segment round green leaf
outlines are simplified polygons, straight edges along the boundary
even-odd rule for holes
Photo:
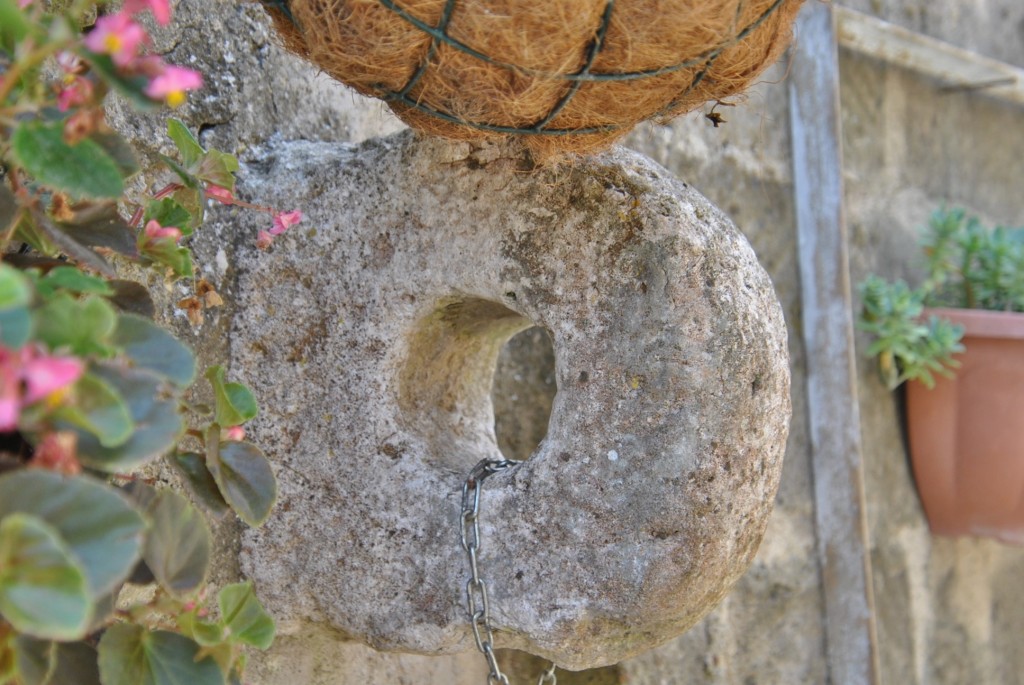
[[[102,685],[225,685],[224,677],[215,660],[209,656],[197,661],[201,647],[189,638],[167,631],[149,631],[139,626],[121,623],[113,626],[105,632],[99,644],[99,671]]]
[[[110,295],[114,292],[105,279],[88,274],[75,267],[63,266],[52,269],[41,279],[41,283],[52,288],[60,288],[77,293],[87,293],[103,295]]]
[[[194,381],[196,370],[195,359],[191,350],[165,329],[142,317],[131,314],[120,314],[111,342],[121,347],[134,362],[136,366],[154,371],[168,378],[179,386],[187,387]]]
[[[32,320],[27,306],[31,300],[32,292],[28,278],[17,269],[0,262],[0,344],[15,349],[22,347],[28,340],[32,331]]]
[[[19,685],[46,685],[51,682],[56,666],[56,643],[48,640],[43,640],[22,634],[15,638],[13,642],[13,649]]]
[[[51,123],[32,121],[18,125],[11,138],[11,149],[18,163],[39,183],[68,194],[77,199],[88,198],[117,198],[122,195],[124,188],[120,170],[116,162],[94,140],[86,139],[74,145],[68,145],[64,140],[64,123],[60,121]]]
[[[118,393],[116,388],[104,380],[95,370],[84,374],[75,385],[75,402],[58,408],[53,414],[57,420],[84,429],[87,433],[80,434],[82,438],[95,436],[95,440],[104,448],[113,448],[125,445],[133,435],[134,425],[130,411],[125,399]],[[80,451],[84,447],[80,443]]]
[[[201,620],[194,611],[181,614],[177,617],[176,622],[182,633],[204,647],[216,647],[224,641],[224,632],[221,624]]]
[[[229,509],[228,505],[220,491],[215,480],[206,465],[206,460],[203,455],[191,452],[175,452],[168,457],[168,461],[177,469],[189,491],[211,514],[218,517],[223,516]]]
[[[20,470],[0,476],[0,518],[19,512],[38,517],[58,531],[61,539],[68,545],[85,573],[91,598],[96,599],[109,592],[128,575],[141,555],[145,522],[127,499],[113,488],[85,476],[69,478],[50,472],[35,470]]]
[[[255,398],[249,389],[240,383],[226,383],[224,379],[225,371],[222,366],[213,366],[208,369],[205,375],[213,387],[215,396],[215,422],[222,426],[233,426],[241,424],[255,417],[258,410]]]
[[[0,262],[0,310],[27,305],[30,301],[32,292],[30,283],[27,277],[16,268],[4,263]]]
[[[184,596],[196,591],[205,580],[210,560],[211,536],[205,521],[196,509],[181,495],[167,490],[158,491],[145,511],[152,523],[144,544],[143,558],[161,586],[173,595]]]
[[[180,414],[177,400],[173,397],[164,397],[164,388],[160,378],[151,372],[102,364],[93,368],[92,375],[113,391],[122,402],[133,431],[125,441],[115,445],[106,445],[91,432],[79,432],[78,455],[83,464],[107,472],[130,470],[160,456],[172,449],[180,438],[185,428]]]
[[[0,310],[0,344],[12,349],[19,349],[27,343],[31,336],[33,328],[31,313],[27,307],[17,307],[5,310]]]
[[[11,513],[0,519],[0,614],[19,631],[38,637],[52,639],[73,639],[81,636],[88,624],[92,608],[85,574],[82,566],[56,529],[36,516],[23,513]]]
[[[74,354],[81,356],[96,355],[105,356],[109,350],[109,338],[113,331],[117,322],[117,315],[112,306],[103,297],[89,296],[78,299],[64,291],[53,296],[36,313],[36,337],[51,349],[67,348]]]
[[[227,585],[219,592],[218,599],[222,620],[230,630],[230,636],[235,640],[262,650],[269,648],[275,636],[275,625],[271,616],[266,612],[256,596],[251,582]]]
[[[268,517],[277,496],[277,484],[268,460],[258,448],[248,442],[230,441],[211,446],[208,440],[207,465],[225,499],[242,520],[252,526],[260,526]]]
[[[168,135],[172,140],[177,148],[185,166],[190,167],[200,160],[202,156],[206,151],[183,122],[174,118],[168,118]]]
[[[98,666],[98,657],[97,650],[89,644],[82,642],[60,643],[56,645],[56,667],[47,685],[62,685],[66,684],[83,685],[101,685]]]

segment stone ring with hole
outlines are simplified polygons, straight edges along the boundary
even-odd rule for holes
[[[280,501],[270,522],[243,537],[242,567],[286,632],[327,631],[383,649],[439,655],[475,648],[465,609],[466,558],[460,544],[459,506],[463,480],[482,458],[503,458],[495,442],[490,392],[498,351],[512,335],[534,324],[548,329],[554,342],[557,390],[546,437],[527,462],[487,480],[482,489],[480,574],[487,584],[497,646],[526,650],[574,670],[615,663],[680,634],[714,606],[749,565],[762,538],[780,474],[790,411],[787,342],[781,307],[750,246],[727,218],[703,197],[639,154],[622,149],[533,173],[507,148],[426,140],[404,133],[357,147],[328,143],[280,142],[260,150],[243,165],[244,186],[256,195],[305,212],[307,218],[263,253],[239,260],[239,308],[231,336],[232,371],[255,390],[263,408],[253,435],[272,457],[280,483]]]

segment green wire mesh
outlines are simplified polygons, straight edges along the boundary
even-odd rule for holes
[[[574,135],[611,132],[633,124],[618,124],[568,129],[548,128],[549,124],[562,112],[585,82],[627,81],[654,77],[697,66],[701,67],[687,88],[652,117],[657,118],[670,114],[699,85],[713,64],[725,50],[741,42],[773,15],[786,0],[776,0],[759,16],[729,40],[688,60],[656,69],[626,72],[592,72],[592,67],[603,46],[614,11],[615,0],[608,0],[595,36],[588,48],[585,64],[573,73],[554,73],[528,68],[496,59],[447,34],[447,28],[455,8],[456,0],[447,0],[437,24],[431,25],[412,15],[394,0],[378,0],[380,4],[432,38],[427,54],[405,85],[398,91],[381,90],[377,94],[383,101],[396,103],[443,121],[491,133],[555,136]],[[544,117],[531,126],[525,127],[504,126],[466,120],[425,105],[410,96],[411,92],[429,68],[440,44],[451,47],[488,64],[538,78],[571,82],[571,86]],[[290,10],[288,0],[260,0],[262,4],[279,12],[301,31]],[[737,9],[737,20],[742,9],[742,2]]]

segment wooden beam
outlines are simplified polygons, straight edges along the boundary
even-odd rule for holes
[[[837,21],[839,46],[920,74],[938,81],[944,89],[952,91],[973,91],[1018,105],[1024,105],[1024,70],[1014,66],[904,28],[877,18],[838,6],[835,10]]]
[[[813,1],[805,3],[798,20],[789,78],[790,110],[802,308],[818,554],[824,588],[827,660],[831,685],[866,685],[880,682],[865,506],[850,286],[843,201],[838,56],[832,4]]]

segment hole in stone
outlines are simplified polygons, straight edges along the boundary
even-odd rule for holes
[[[494,411],[494,428],[498,446],[504,456],[509,459],[523,460],[529,457],[546,435],[553,402],[557,388],[556,383],[554,351],[550,334],[546,329],[534,326],[515,335],[503,346],[499,354],[491,394]]]
[[[492,393],[500,349],[515,335],[532,327],[531,322],[518,313],[497,302],[471,297],[451,297],[436,302],[433,308],[416,323],[407,342],[408,353],[400,370],[398,400],[406,426],[423,440],[429,462],[463,474],[482,459],[499,459],[503,456],[495,441]]]

